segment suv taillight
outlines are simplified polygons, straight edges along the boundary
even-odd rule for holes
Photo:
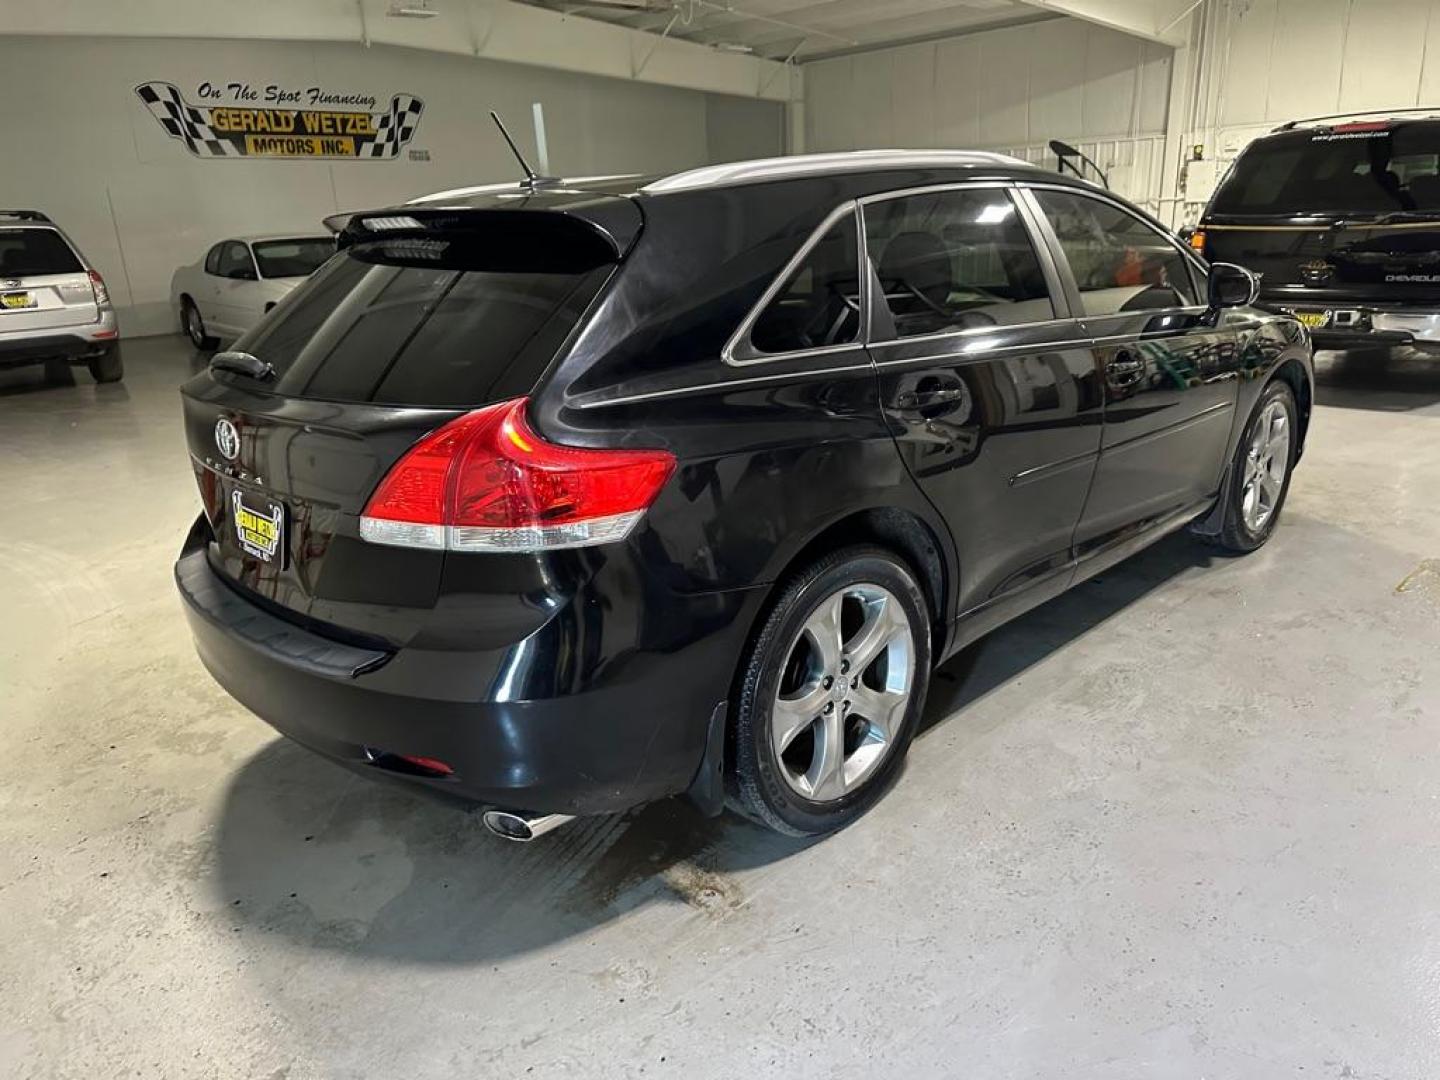
[[[360,519],[360,536],[368,542],[458,552],[530,552],[589,546],[624,539],[643,515],[675,468],[675,456],[660,450],[606,450],[568,447],[548,443],[528,426],[523,398],[492,405],[463,415],[422,438],[391,468],[369,500]]]
[[[110,303],[110,298],[107,287],[100,274],[92,269],[87,272],[97,305],[106,305]]]

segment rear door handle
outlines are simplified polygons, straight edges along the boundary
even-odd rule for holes
[[[964,400],[967,395],[966,389],[962,386],[951,387],[920,391],[904,391],[897,396],[897,405],[901,408],[908,409],[954,402]]]

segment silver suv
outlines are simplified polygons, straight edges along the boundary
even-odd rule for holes
[[[52,373],[69,364],[85,364],[98,383],[115,382],[124,376],[116,317],[105,282],[68,237],[41,212],[33,210],[0,210],[0,368],[44,362]]]

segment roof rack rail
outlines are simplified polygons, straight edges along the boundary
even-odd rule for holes
[[[51,219],[45,214],[37,210],[25,209],[0,209],[0,218],[10,218],[18,220],[50,223]]]
[[[1329,121],[1359,119],[1367,117],[1394,118],[1419,115],[1440,118],[1440,106],[1419,108],[1385,109],[1341,113],[1291,120],[1273,129],[1272,133],[1293,130],[1302,125],[1323,123]]]

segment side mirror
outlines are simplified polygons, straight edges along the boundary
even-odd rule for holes
[[[1230,263],[1213,263],[1210,268],[1208,283],[1208,307],[1213,313],[1228,308],[1247,306],[1253,304],[1259,296],[1260,278],[1245,268]]]

